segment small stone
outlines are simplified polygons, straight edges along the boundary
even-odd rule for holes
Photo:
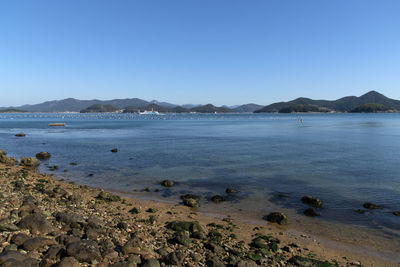
[[[307,216],[312,217],[320,216],[320,214],[312,208],[307,208],[309,209],[304,210],[304,214]]]
[[[212,197],[211,200],[213,202],[217,204],[217,203],[221,203],[221,202],[225,201],[225,198],[219,195],[216,195]]]
[[[115,148],[110,151],[113,153],[115,153],[119,151],[117,150],[119,149]]]
[[[73,257],[64,257],[58,265],[58,267],[78,267],[80,266],[78,261]]]
[[[51,156],[51,154],[47,152],[43,152],[45,151],[41,152],[40,152],[36,154],[36,158],[40,160],[46,160],[50,158]]]
[[[367,202],[363,204],[363,207],[367,209],[381,209],[382,207],[378,205],[368,202]]]
[[[301,200],[303,203],[314,207],[317,208],[321,208],[322,206],[322,201],[320,199],[310,196],[304,196]]]
[[[23,133],[19,133],[14,135],[17,137],[24,137],[27,135]]]
[[[31,168],[37,168],[40,164],[39,160],[35,159],[37,158],[29,157],[25,157],[21,159],[20,165],[24,167]]]
[[[31,238],[27,240],[23,243],[23,246],[24,250],[29,251],[36,250],[43,247],[47,246],[56,245],[57,243],[56,241],[48,238],[40,237],[34,237],[36,238]]]
[[[170,187],[174,186],[174,182],[171,180],[163,180],[161,183],[162,186],[166,187]]]
[[[148,259],[143,262],[141,266],[144,267],[160,267],[160,264],[158,260],[154,259]]]
[[[284,214],[280,212],[273,212],[264,217],[264,219],[268,221],[273,223],[277,223],[281,225],[283,225],[288,224],[288,220],[285,214]]]
[[[231,193],[237,193],[238,191],[236,189],[228,188],[226,189],[226,193],[230,194]]]

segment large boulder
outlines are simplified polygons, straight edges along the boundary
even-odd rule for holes
[[[20,165],[25,167],[32,168],[37,168],[40,164],[39,160],[35,158],[31,157],[25,157],[21,159]]]
[[[51,156],[51,154],[47,152],[43,152],[45,151],[41,152],[40,152],[36,154],[36,158],[40,160],[46,160],[50,158]]]

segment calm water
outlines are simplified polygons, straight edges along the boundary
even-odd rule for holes
[[[0,114],[0,149],[6,149],[11,156],[32,156],[41,151],[49,151],[52,155],[48,165],[60,165],[60,170],[56,174],[81,183],[129,192],[147,187],[159,188],[159,181],[167,178],[176,181],[177,185],[171,189],[148,195],[155,198],[175,199],[183,192],[193,192],[208,197],[214,194],[224,194],[226,187],[237,188],[241,192],[230,199],[233,207],[261,213],[269,212],[270,203],[301,213],[305,207],[299,200],[303,195],[315,195],[324,201],[321,219],[337,221],[381,229],[400,230],[400,217],[393,216],[390,212],[400,210],[400,114],[316,114],[302,115],[303,123],[298,123],[298,115],[262,114],[216,115],[166,115],[162,116],[113,114]],[[352,210],[360,208],[367,201],[383,205],[384,209],[360,214]],[[65,122],[68,126],[57,128],[47,126],[51,122]],[[14,137],[19,131],[28,134],[23,138]],[[111,148],[119,148],[119,153],[110,153]],[[77,162],[78,166],[70,166],[69,162]],[[279,193],[285,193],[286,197],[278,197]],[[69,173],[63,173],[62,169],[68,169]],[[42,171],[48,170],[43,164]]]

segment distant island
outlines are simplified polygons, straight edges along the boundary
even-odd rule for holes
[[[359,113],[388,112],[398,112],[400,109],[400,100],[391,99],[375,91],[371,91],[359,97],[355,96],[349,96],[341,98],[337,100],[315,100],[308,98],[301,97],[287,102],[278,102],[265,106],[252,103],[242,105],[230,106],[222,106],[218,107],[211,104],[201,105],[185,104],[187,105],[178,105],[166,102],[159,102],[155,100],[148,101],[137,98],[118,99],[108,100],[81,100],[70,98],[61,100],[49,101],[34,105],[25,105],[17,107],[8,107],[0,108],[0,113],[39,112],[51,113],[56,112],[70,112],[93,113],[111,112],[132,113],[136,113],[153,110],[162,113],[309,113],[313,112],[324,113],[338,112]]]
[[[25,113],[28,111],[22,110],[21,110],[13,108],[10,108],[6,109],[0,109],[0,113]]]

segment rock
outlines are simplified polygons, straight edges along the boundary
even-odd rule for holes
[[[19,229],[16,225],[7,223],[0,223],[0,232],[11,232],[18,231]]]
[[[220,258],[216,256],[210,256],[206,261],[206,266],[209,267],[225,267],[226,265],[222,262]]]
[[[174,182],[171,180],[163,180],[161,183],[162,186],[166,187],[170,187],[174,186]]]
[[[167,264],[179,266],[183,266],[184,258],[185,260],[185,255],[184,253],[180,251],[175,251],[177,252],[172,252],[168,254],[165,258],[165,261]]]
[[[36,154],[36,158],[40,160],[46,160],[50,158],[51,156],[51,154],[47,152],[40,152]]]
[[[7,152],[4,150],[0,150],[0,156],[7,155]]]
[[[304,214],[307,216],[312,217],[320,216],[320,214],[312,208],[307,208],[309,209],[304,210]]]
[[[25,157],[21,159],[20,165],[24,167],[31,168],[37,168],[40,164],[39,160],[35,159],[37,158],[29,157]]]
[[[359,214],[363,214],[367,211],[366,210],[360,209],[355,209],[352,211],[359,213]]]
[[[212,202],[216,203],[220,203],[226,200],[225,199],[225,198],[219,195],[216,195],[212,197],[211,200]]]
[[[46,234],[53,231],[53,227],[51,225],[46,219],[44,216],[38,213],[34,213],[29,215],[22,218],[18,224],[18,228],[19,227],[23,229],[29,229],[32,234],[38,234],[36,233]]]
[[[70,165],[72,166],[76,166],[78,164],[75,162],[71,162]]]
[[[115,148],[110,150],[112,151],[110,152],[115,153],[119,151],[117,150],[119,149]]]
[[[234,189],[230,188],[227,188],[226,191],[226,193],[229,193],[227,194],[232,193],[237,193],[238,191]]]
[[[305,204],[312,206],[316,208],[321,208],[322,206],[322,201],[320,199],[310,196],[305,196],[303,197],[302,197],[301,201]]]
[[[281,225],[289,224],[288,223],[288,221],[287,216],[280,212],[273,212],[264,217],[265,221],[266,220],[273,223],[277,223]]]
[[[363,204],[363,207],[367,209],[381,209],[382,207],[378,205],[368,202],[367,202]]]
[[[151,188],[149,187],[147,187],[143,190],[146,192],[150,192],[151,190]]]
[[[57,243],[56,241],[48,238],[40,237],[34,237],[36,238],[31,238],[27,240],[23,243],[23,246],[24,250],[29,251],[36,250],[43,247],[47,246],[56,245]]]
[[[254,261],[250,261],[240,260],[236,263],[235,267],[256,267],[258,266]]]
[[[195,199],[183,199],[183,204],[186,206],[194,208],[198,208],[199,206],[199,201]]]
[[[66,254],[66,252],[63,246],[56,244],[58,245],[52,245],[47,251],[45,255],[45,258],[48,259],[58,259]]]
[[[5,155],[0,155],[0,162],[8,166],[14,166],[18,164],[18,160],[14,157],[13,158],[9,157],[8,156],[4,154]]]
[[[67,254],[74,257],[78,260],[83,262],[87,262],[89,263],[96,260],[100,260],[101,256],[97,243],[91,240],[82,240],[77,242],[71,243],[67,245]]]
[[[197,208],[199,207],[199,197],[191,194],[184,194],[186,195],[182,195],[181,198],[183,200],[183,204],[190,207]]]
[[[192,234],[192,233],[199,232],[203,232],[203,230],[199,223],[198,222],[180,221],[171,221],[173,222],[168,222],[166,226],[167,228],[172,230],[176,232],[187,231]]]
[[[5,263],[10,260],[14,260],[16,262],[23,262],[28,259],[28,256],[19,252],[15,251],[3,251],[0,255],[0,265]],[[17,266],[21,266],[19,265],[14,265]]]
[[[116,226],[118,229],[123,230],[127,230],[128,228],[128,227],[127,223],[123,222],[119,222]]]
[[[24,137],[27,135],[23,133],[19,133],[14,135],[17,137]]]
[[[104,191],[101,191],[96,198],[100,200],[105,200],[103,201],[110,202],[119,201],[121,200],[120,196],[114,195]]]
[[[314,259],[307,258],[300,256],[293,256],[289,261],[289,263],[293,264],[296,266],[310,267],[315,266],[332,267],[337,266],[326,261],[321,261]]]
[[[137,208],[136,207],[132,208],[130,211],[129,209],[129,213],[134,214],[139,214],[140,212],[141,211]]]
[[[144,267],[160,267],[160,264],[158,260],[154,259],[147,259],[149,260],[145,260],[144,263],[143,262],[141,266]]]
[[[186,246],[186,247],[190,245],[191,241],[189,232],[187,231],[179,231],[181,232],[176,232],[173,238],[173,243],[182,244],[180,245]]]
[[[59,267],[78,267],[80,266],[78,261],[73,257],[66,257],[61,260],[61,262],[56,266]]]
[[[396,211],[394,212],[391,213],[396,216],[400,216],[400,211]]]
[[[27,215],[35,213],[40,213],[40,211],[39,209],[33,202],[29,201],[24,201],[24,202],[18,210],[18,215],[21,217],[27,216]]]
[[[85,224],[85,220],[83,216],[79,214],[75,213],[65,212],[57,212],[55,216],[56,220],[60,222],[64,223],[73,227],[79,228],[80,227],[84,224]]]
[[[11,243],[13,243],[17,245],[17,246],[21,246],[25,241],[29,239],[29,236],[23,233],[20,233],[13,235],[11,239]]]

